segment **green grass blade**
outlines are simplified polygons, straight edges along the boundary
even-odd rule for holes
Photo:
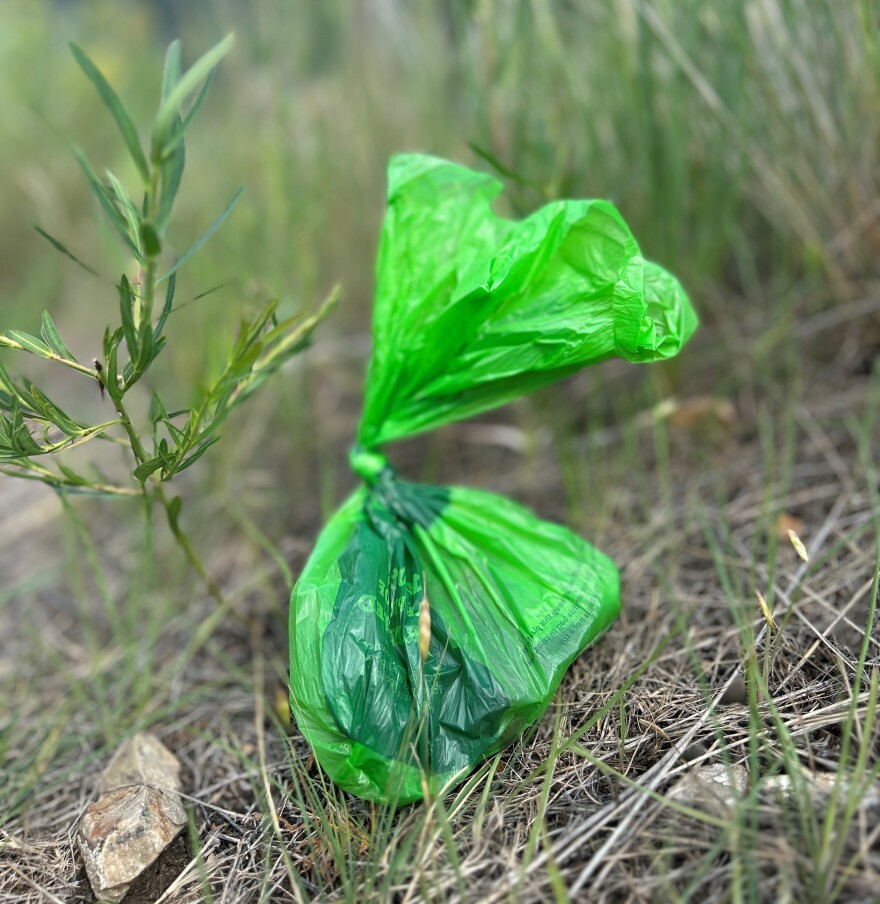
[[[102,99],[115,119],[132,159],[145,183],[149,182],[150,174],[146,158],[143,152],[135,126],[116,93],[101,73],[86,54],[74,43],[70,41],[69,46],[78,64],[97,89]]]
[[[35,231],[50,243],[55,249],[75,263],[84,270],[89,273],[100,278],[100,274],[90,266],[75,255],[57,239],[37,225],[34,226]]]
[[[469,149],[478,157],[484,161],[498,173],[509,180],[521,186],[542,191],[542,187],[535,182],[521,175],[503,163],[490,151],[481,147],[473,142],[468,142]]]
[[[161,282],[167,279],[173,274],[190,258],[198,251],[227,218],[235,206],[244,190],[242,185],[232,198],[227,206],[217,219],[213,222],[206,232],[178,259],[171,269],[162,275],[158,281]]]

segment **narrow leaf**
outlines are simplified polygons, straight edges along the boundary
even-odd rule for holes
[[[116,205],[114,196],[97,177],[81,150],[72,145],[72,150],[84,173],[92,191],[113,228],[138,261],[143,264],[143,259],[140,251],[129,236],[125,220]]]
[[[171,269],[161,276],[158,281],[158,283],[168,278],[174,273],[190,258],[199,250],[227,218],[238,201],[244,189],[243,185],[237,191],[225,209],[221,214],[195,244],[190,247],[176,262]]]
[[[167,158],[160,164],[160,201],[156,220],[159,230],[163,230],[170,216],[179,187],[185,164],[185,149],[182,139]]]
[[[166,345],[166,337],[162,336],[157,339],[153,336],[151,343],[151,350],[149,358],[145,366],[149,366],[158,356]]]
[[[158,456],[143,463],[136,468],[133,473],[135,478],[139,481],[143,482],[152,474],[164,466],[167,461],[167,457]]]
[[[168,281],[164,306],[161,314],[154,330],[154,341],[158,340],[164,327],[165,323],[173,308],[173,303],[176,285],[176,275],[172,274]]]
[[[190,455],[182,461],[180,465],[176,468],[174,474],[179,473],[189,467],[205,454],[212,445],[219,441],[220,436],[213,436],[202,442],[200,446]]]
[[[44,454],[43,448],[35,441],[25,425],[21,424],[15,428],[15,432],[12,438],[15,450],[23,457]]]
[[[106,169],[106,175],[117,201],[117,205],[128,226],[127,233],[137,247],[141,251],[140,218],[137,210],[128,195],[124,187],[117,177],[110,171]]]
[[[138,351],[134,363],[135,372],[138,377],[143,374],[153,357],[153,335],[151,323],[145,320],[140,325],[138,336]]]
[[[85,428],[75,422],[64,412],[33,385],[30,385],[30,391],[40,411],[57,427],[67,436],[79,436]]]
[[[87,272],[100,278],[100,274],[90,266],[84,262],[75,255],[58,240],[40,227],[35,225],[34,229],[58,251],[67,257]]]
[[[108,394],[115,403],[121,401],[121,389],[119,384],[118,365],[118,349],[123,333],[122,328],[118,328],[111,337],[105,371],[103,375],[104,384]]]
[[[44,310],[42,316],[42,321],[41,336],[46,343],[55,353],[61,357],[72,361],[76,361],[74,355],[62,340],[48,312]]]
[[[43,453],[42,447],[34,440],[23,419],[23,415],[17,400],[13,400],[13,405],[10,412],[9,429],[12,448],[19,454],[23,456],[38,455]]]
[[[133,317],[133,311],[134,293],[127,277],[123,274],[120,280],[119,289],[120,316],[122,328],[129,354],[132,360],[136,357],[138,350],[138,339]]]
[[[118,346],[123,337],[123,331],[120,327],[111,333],[109,327],[105,329],[103,340],[103,352],[105,361],[108,361],[113,348]]]
[[[162,420],[176,446],[179,447],[185,438],[183,431],[176,427],[170,419],[174,415],[172,415]],[[184,412],[178,412],[178,414],[190,414],[189,410]]]
[[[32,335],[20,331],[10,330],[4,336],[13,342],[18,344],[22,349],[44,358],[52,358],[54,354],[49,346]]]
[[[181,73],[181,55],[183,42],[179,39],[172,42],[167,49],[165,60],[161,97],[163,103],[167,98],[180,79]]]
[[[75,486],[88,486],[89,484],[87,480],[69,468],[59,462],[57,466],[59,470],[66,479],[69,484]]]
[[[75,43],[70,42],[69,46],[76,60],[89,79],[93,82],[105,104],[113,116],[123,137],[132,159],[143,179],[145,184],[149,182],[150,174],[146,158],[141,147],[139,138],[135,126],[116,93],[101,73],[85,53]]]
[[[216,65],[208,74],[198,96],[184,118],[178,119],[171,129],[171,136],[164,146],[163,151],[163,159],[183,143],[185,135],[197,116],[210,90],[217,70]]]
[[[2,363],[0,361],[0,386],[11,393],[15,395],[16,388],[14,383]]]
[[[17,386],[15,392],[17,399],[17,403],[25,407],[25,413],[27,417],[41,418],[42,416],[38,409],[39,407],[31,392],[31,385],[26,382]]]
[[[152,424],[156,425],[158,421],[163,421],[168,418],[168,413],[158,394],[154,391],[152,395],[148,418]]]
[[[185,73],[181,77],[163,100],[156,118],[153,133],[153,156],[158,160],[164,156],[165,146],[172,137],[172,129],[175,115],[178,114],[180,106],[198,85],[203,80],[228,52],[235,38],[231,34],[206,53]]]

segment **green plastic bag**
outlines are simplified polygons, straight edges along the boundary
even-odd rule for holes
[[[612,203],[597,201],[554,201],[520,222],[497,217],[491,206],[502,185],[490,177],[431,156],[409,155],[393,158],[389,167],[388,207],[378,259],[373,353],[368,375],[364,411],[351,463],[364,482],[327,524],[291,596],[291,709],[324,770],[339,786],[366,799],[402,804],[437,791],[516,738],[545,710],[571,662],[612,623],[619,611],[619,575],[613,562],[566,528],[542,521],[508,499],[478,490],[421,485],[399,479],[380,453],[384,444],[493,408],[613,355],[641,363],[674,356],[695,330],[698,321],[680,285],[668,272],[642,258],[634,238]]]

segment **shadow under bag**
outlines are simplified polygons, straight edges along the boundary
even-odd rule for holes
[[[619,575],[613,562],[568,529],[543,521],[504,497],[472,489],[422,485],[399,479],[380,453],[385,444],[491,409],[612,356],[643,363],[674,356],[695,330],[698,320],[678,281],[662,268],[645,260],[616,207],[604,200],[554,201],[520,222],[495,216],[491,204],[502,188],[496,179],[434,157],[407,154],[392,159],[389,168],[388,207],[378,258],[373,354],[368,373],[364,411],[351,464],[364,483],[327,523],[292,593],[290,610],[291,708],[320,765],[340,787],[366,799],[400,805],[433,794],[518,737],[547,708],[569,664],[612,623],[619,611]]]

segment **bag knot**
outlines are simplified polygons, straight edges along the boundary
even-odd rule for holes
[[[391,470],[386,458],[382,454],[358,445],[351,450],[349,457],[349,464],[353,471],[366,483],[371,486],[375,484],[382,473]]]

